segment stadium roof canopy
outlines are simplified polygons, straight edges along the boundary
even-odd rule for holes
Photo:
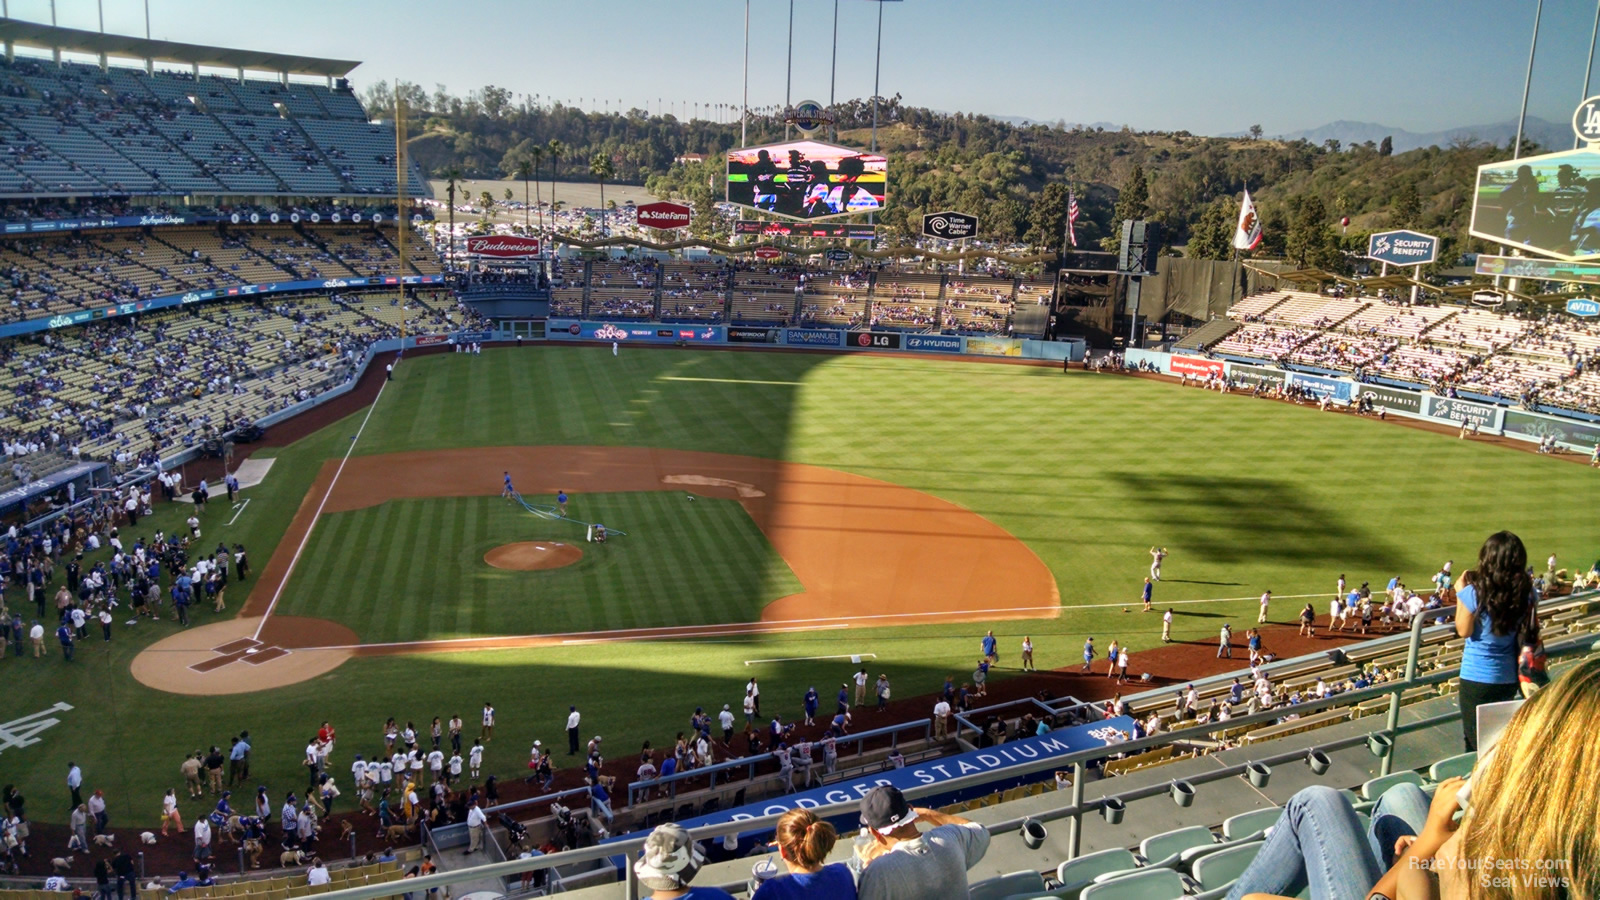
[[[70,52],[201,66],[253,70],[328,77],[344,77],[361,62],[219,47],[104,33],[0,17],[0,37],[6,44],[55,51]]]

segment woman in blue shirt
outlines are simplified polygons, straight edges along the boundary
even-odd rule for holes
[[[796,809],[783,814],[776,825],[776,843],[789,874],[766,881],[755,892],[751,900],[805,900],[809,898],[825,898],[829,900],[855,900],[857,893],[853,875],[845,863],[823,864],[837,841],[836,831],[829,823],[819,820],[810,810]]]
[[[1526,548],[1516,535],[1506,530],[1490,535],[1480,550],[1478,568],[1463,573],[1456,583],[1457,604],[1455,619],[1456,635],[1466,639],[1460,671],[1459,701],[1466,750],[1477,750],[1476,708],[1481,704],[1513,700],[1520,696],[1517,673],[1519,636],[1534,615],[1535,596],[1528,571]]]

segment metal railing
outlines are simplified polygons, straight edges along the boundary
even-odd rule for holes
[[[1106,758],[1109,752],[1131,755],[1187,739],[1201,738],[1218,729],[1218,723],[1207,723],[1143,738],[1027,762],[1005,769],[1007,779],[1070,767],[1074,774],[1069,803],[1058,808],[984,826],[992,835],[1017,830],[1028,819],[1045,822],[1069,819],[1067,858],[1076,858],[1081,846],[1083,818],[1109,805],[1166,794],[1173,789],[1173,782],[1134,788],[1086,801],[1083,792],[1088,765]],[[540,857],[515,860],[385,884],[334,891],[326,895],[331,900],[370,900],[421,891],[469,879],[496,877],[605,859],[620,859],[625,897],[637,900],[639,887],[634,875],[635,857],[644,845],[645,833],[636,837]],[[1411,652],[1405,678],[1295,705],[1294,714],[1304,717],[1326,710],[1386,696],[1391,698],[1391,716],[1382,731],[1385,761],[1394,758],[1400,736],[1459,720],[1459,710],[1400,724],[1395,717],[1401,695],[1414,688],[1444,684],[1459,675],[1456,667],[1418,676],[1416,669],[1423,618],[1413,623]],[[1320,742],[1314,746],[1255,757],[1251,762],[1269,765],[1308,760],[1313,751],[1339,750],[1371,743],[1371,733]],[[694,828],[689,833],[698,841],[773,829],[780,815],[775,814]],[[905,790],[908,800],[951,794],[993,782],[996,773],[982,772]],[[1600,641],[1592,635],[1577,635],[1545,647],[1550,660],[1600,651]],[[1198,773],[1184,780],[1193,787],[1245,775],[1249,762]],[[1281,708],[1228,719],[1226,727],[1273,723],[1284,717]],[[859,800],[817,806],[810,811],[822,818],[851,815],[859,810]],[[742,890],[743,881],[721,887]]]

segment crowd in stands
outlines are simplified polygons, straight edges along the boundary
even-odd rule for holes
[[[1350,374],[1362,380],[1388,380],[1418,386],[1446,396],[1466,396],[1533,407],[1538,404],[1600,414],[1600,380],[1593,374],[1600,363],[1600,324],[1553,312],[1511,315],[1474,308],[1410,305],[1381,298],[1353,299],[1290,291],[1260,294],[1241,300],[1228,313],[1240,326],[1207,349],[1214,353]]]

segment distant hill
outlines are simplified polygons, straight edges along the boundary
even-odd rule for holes
[[[1516,134],[1516,121],[1512,119],[1505,122],[1455,128],[1439,131],[1418,133],[1377,123],[1341,120],[1310,129],[1272,136],[1285,141],[1302,139],[1319,146],[1331,138],[1337,140],[1346,147],[1368,141],[1379,142],[1386,136],[1392,137],[1394,153],[1434,146],[1445,148],[1462,139],[1508,147]],[[1551,151],[1570,149],[1574,138],[1568,123],[1556,123],[1530,116],[1525,122],[1524,137]],[[1242,137],[1247,132],[1233,132],[1221,137]]]

